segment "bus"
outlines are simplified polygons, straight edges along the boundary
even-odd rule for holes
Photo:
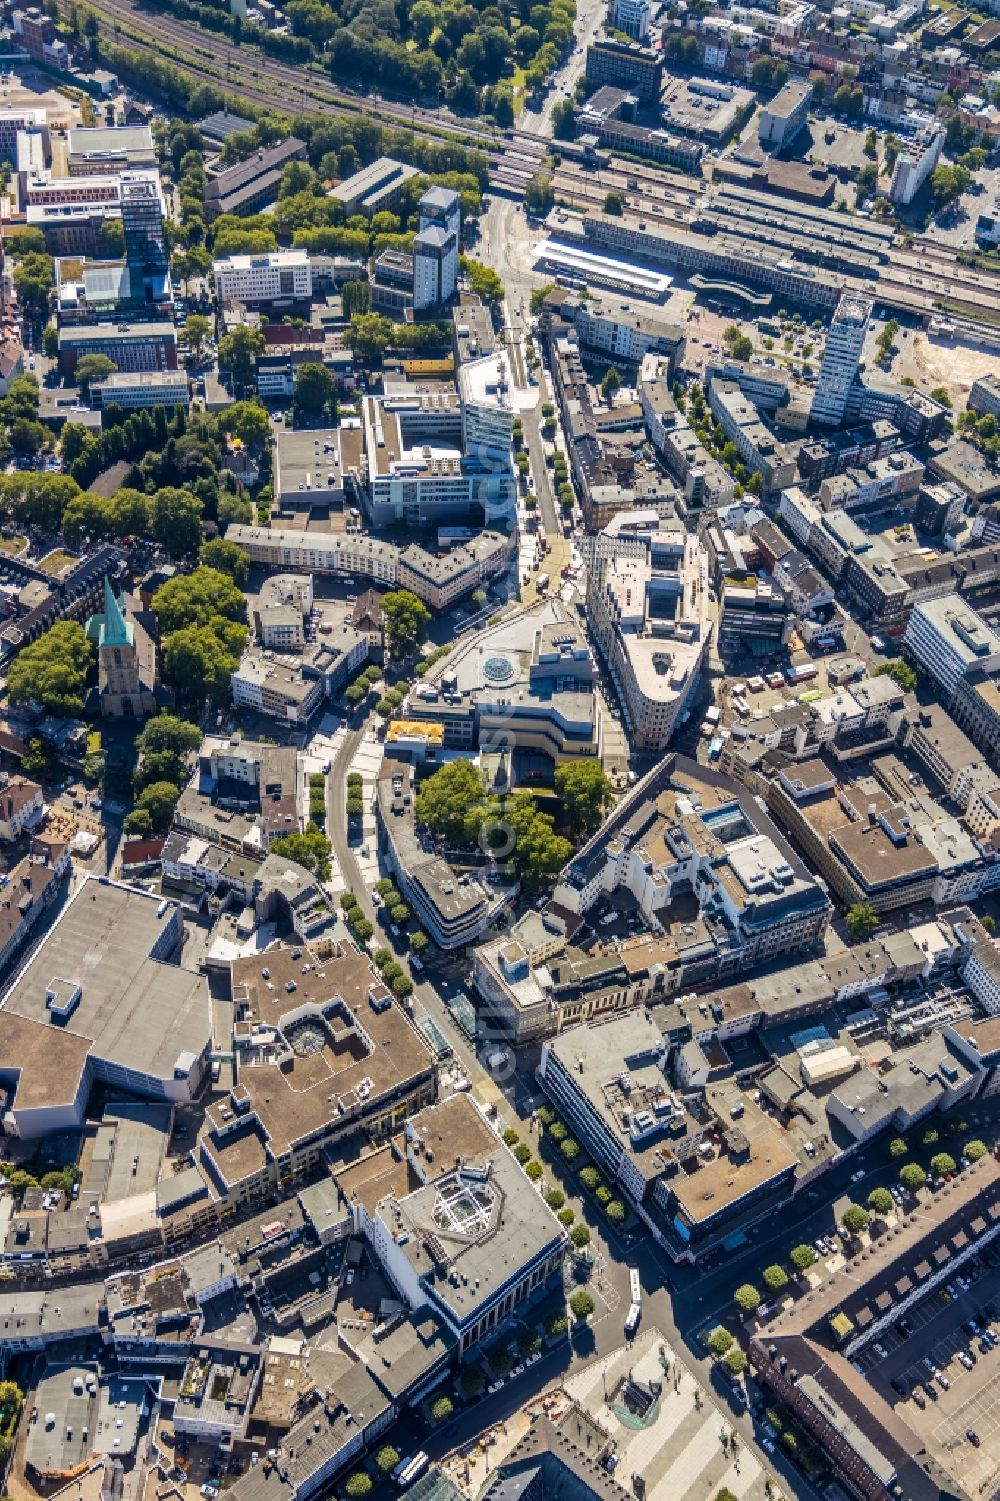
[[[630,1267],[629,1272],[630,1298],[630,1306],[625,1322],[625,1334],[627,1339],[632,1339],[636,1333],[641,1317],[641,1285],[638,1269]]]
[[[392,1470],[392,1477],[401,1489],[405,1489],[417,1479],[429,1465],[429,1458],[425,1451],[418,1451],[412,1458],[403,1460]]]

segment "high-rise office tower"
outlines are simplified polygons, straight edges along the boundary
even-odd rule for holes
[[[812,421],[835,427],[844,420],[850,391],[855,382],[872,308],[872,301],[855,293],[846,293],[841,296],[830,327],[811,410]]]
[[[121,174],[121,209],[125,246],[125,255],[132,283],[133,296],[137,297],[146,279],[167,273],[168,255],[165,235],[163,202],[157,172],[145,171]]]
[[[425,192],[419,201],[419,229],[413,245],[414,308],[420,310],[442,305],[454,294],[457,284],[461,213],[460,195],[456,191],[433,186]]]

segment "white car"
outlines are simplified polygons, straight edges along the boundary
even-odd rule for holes
[[[489,1394],[495,1394],[503,1389],[504,1383],[502,1380],[497,1380],[489,1385],[487,1389]]]

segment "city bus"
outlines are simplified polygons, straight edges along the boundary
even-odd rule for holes
[[[632,1339],[636,1333],[641,1317],[641,1287],[639,1273],[636,1268],[629,1268],[630,1300],[630,1305],[625,1322],[625,1334],[627,1339]]]
[[[423,1451],[418,1451],[412,1458],[401,1461],[392,1471],[392,1477],[397,1483],[400,1489],[405,1489],[417,1479],[429,1465],[429,1456]]]

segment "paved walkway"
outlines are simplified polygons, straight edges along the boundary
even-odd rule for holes
[[[619,1460],[614,1475],[626,1489],[631,1489],[633,1474],[643,1477],[647,1501],[705,1501],[726,1487],[741,1501],[762,1501],[766,1494],[765,1475],[758,1459],[739,1441],[733,1449],[731,1422],[656,1330],[648,1330],[631,1346],[625,1346],[592,1363],[565,1383],[565,1390],[615,1439]],[[621,1384],[629,1375],[640,1382],[659,1381],[662,1385],[657,1414],[647,1428],[626,1427],[617,1414]],[[661,1345],[666,1353],[670,1368],[665,1374],[660,1361]]]

